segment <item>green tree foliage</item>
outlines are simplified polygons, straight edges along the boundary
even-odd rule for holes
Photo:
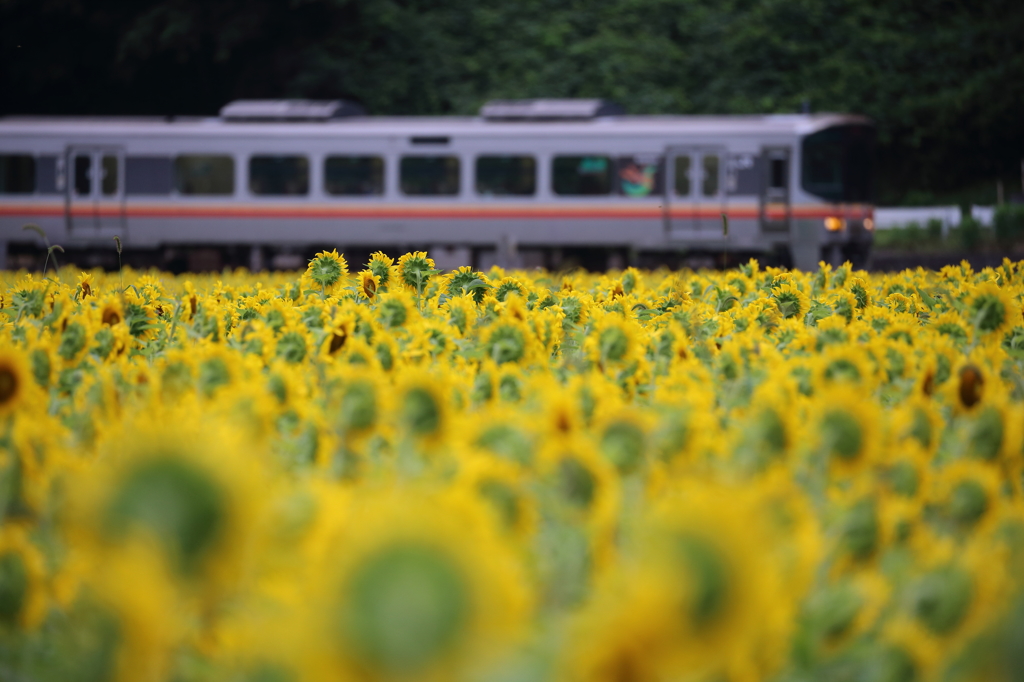
[[[604,97],[623,103],[631,113],[767,113],[796,111],[806,99],[816,111],[858,112],[872,117],[879,124],[882,200],[899,201],[910,191],[948,192],[992,177],[1015,177],[1024,149],[1021,103],[1024,99],[1024,4],[1014,0],[956,4],[947,0],[588,0],[499,2],[492,0],[108,0],[6,0],[0,4],[0,86],[5,93],[3,113],[212,113],[228,100],[241,97],[346,97],[360,101],[373,113],[414,114],[473,113],[484,100],[497,97]]]

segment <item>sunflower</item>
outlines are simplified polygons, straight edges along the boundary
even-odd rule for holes
[[[645,470],[648,457],[649,435],[652,427],[651,420],[639,410],[622,408],[603,410],[595,416],[593,428],[597,435],[600,453],[615,466],[620,475],[624,476]]]
[[[986,281],[975,286],[968,299],[965,315],[968,322],[981,337],[1000,341],[1008,330],[1021,323],[1021,314],[1020,307],[1008,290],[990,281]]]
[[[451,297],[460,297],[464,295],[469,295],[475,303],[480,303],[491,287],[485,275],[481,272],[475,271],[469,266],[462,266],[447,276],[446,293]]]
[[[349,314],[340,313],[323,329],[326,333],[322,346],[322,350],[328,355],[334,356],[344,350],[347,344],[353,337],[356,324],[356,320],[354,316]]]
[[[675,640],[669,666],[678,676],[684,673],[701,677],[746,678],[769,675],[785,662],[784,645],[791,631],[794,599],[786,594],[779,553],[773,546],[755,495],[742,488],[725,487],[700,479],[679,481],[679,494],[667,497],[654,509],[641,536],[644,562],[651,570],[666,572],[678,587],[664,591],[664,605],[674,616],[669,634]]]
[[[615,366],[620,367],[638,359],[643,350],[636,324],[616,313],[605,313],[593,322],[593,328],[587,336],[585,343],[590,359],[601,367]]]
[[[454,296],[445,301],[442,307],[447,313],[447,320],[450,326],[456,330],[460,336],[466,336],[472,329],[477,318],[477,310],[472,297],[468,295],[461,295],[459,296]]]
[[[425,291],[428,283],[433,276],[438,273],[433,260],[427,256],[427,252],[411,252],[403,255],[398,261],[397,272],[400,282],[408,289],[422,295]]]
[[[83,300],[90,296],[95,296],[95,286],[93,273],[82,272],[79,277],[76,292],[76,298]]]
[[[500,532],[510,537],[524,540],[532,534],[536,527],[538,517],[535,505],[527,488],[522,467],[504,459],[498,459],[489,455],[465,455],[461,460],[457,486],[468,494],[484,502]]]
[[[446,393],[447,383],[443,377],[423,370],[411,370],[404,373],[397,391],[395,402],[394,417],[401,432],[424,443],[435,444],[442,442],[447,434],[450,423],[450,408]]]
[[[0,351],[0,414],[10,414],[16,410],[24,403],[26,394],[32,386],[32,381],[28,363],[23,353],[9,346],[7,349]]]
[[[369,301],[375,300],[381,279],[380,275],[374,274],[372,270],[367,269],[359,272],[359,295]]]
[[[810,305],[810,301],[804,292],[789,284],[786,284],[773,289],[772,297],[780,315],[784,318],[789,318],[802,319],[809,309]]]
[[[867,471],[879,455],[878,425],[880,416],[874,404],[863,392],[850,387],[836,387],[817,391],[815,396],[814,421],[819,452],[826,458],[832,474],[847,477],[854,477]]]
[[[346,259],[335,250],[330,252],[324,251],[318,253],[310,260],[305,273],[315,284],[323,292],[333,291],[334,287],[349,273]]]
[[[374,275],[379,278],[377,285],[385,292],[392,282],[392,277],[394,270],[394,260],[382,252],[378,251],[371,254],[370,260],[367,264],[367,268]]]
[[[99,305],[100,313],[100,320],[103,325],[110,326],[114,326],[122,322],[125,318],[122,303],[122,299],[120,296],[112,295],[101,300]]]
[[[970,460],[958,460],[940,469],[935,476],[930,497],[933,504],[937,505],[943,516],[956,530],[969,531],[976,536],[985,534],[985,530],[993,528],[1000,515],[999,511],[1002,506],[1002,480],[996,469],[983,463]]]
[[[24,528],[11,523],[0,526],[0,630],[11,628],[30,629],[36,627],[43,619],[46,607],[45,568],[43,556],[31,543]]]
[[[883,631],[884,639],[897,643],[909,654],[922,679],[934,679],[948,661],[954,661],[965,646],[989,627],[1002,615],[1007,603],[1009,581],[1002,561],[992,561],[993,546],[984,538],[956,548],[951,541],[932,539],[921,557],[915,574],[905,583],[898,602],[900,610],[889,622]]]
[[[525,324],[514,319],[508,319],[490,324],[484,332],[481,347],[486,357],[492,360],[497,364],[511,363],[528,364],[536,354],[536,341],[532,332]]]
[[[531,597],[515,552],[499,537],[482,503],[462,495],[429,495],[417,490],[396,489],[377,494],[362,494],[351,504],[360,510],[361,522],[344,524],[330,549],[319,563],[303,600],[303,656],[300,662],[309,679],[390,680],[437,680],[458,678],[471,667],[487,662],[479,657],[495,655],[493,644],[511,639],[523,628],[531,608]]]
[[[383,327],[392,330],[410,325],[416,318],[417,309],[415,300],[409,292],[401,290],[395,290],[379,296],[378,304],[375,310],[376,318]]]

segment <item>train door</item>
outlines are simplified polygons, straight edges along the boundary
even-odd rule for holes
[[[726,205],[724,186],[724,148],[703,146],[697,147],[672,146],[666,150],[667,180],[665,184],[665,223],[669,237],[690,238],[716,238],[722,235],[721,213],[725,211]]]
[[[125,224],[124,205],[124,151],[115,147],[71,147],[68,153],[68,164],[70,179],[68,186],[68,225],[70,231],[83,236],[123,236]]]
[[[762,157],[763,175],[761,185],[760,208],[760,218],[762,230],[772,232],[789,232],[791,219],[790,184],[790,149],[786,147],[768,147],[763,150]]]

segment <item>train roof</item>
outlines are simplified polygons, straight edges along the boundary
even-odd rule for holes
[[[335,119],[297,122],[289,121],[240,121],[214,117],[50,116],[0,116],[0,135],[40,135],[111,134],[168,137],[187,136],[250,137],[255,133],[261,136],[284,137],[412,136],[423,135],[478,137],[554,136],[699,134],[713,136],[784,134],[802,135],[840,124],[872,124],[869,118],[857,115],[832,113],[810,114],[728,115],[630,115],[600,116],[584,120],[490,120],[483,117],[437,116],[352,116]]]

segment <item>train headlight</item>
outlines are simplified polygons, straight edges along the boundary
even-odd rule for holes
[[[824,225],[827,230],[831,232],[836,232],[845,228],[846,223],[844,219],[834,216],[829,216],[824,219]]]
[[[866,230],[872,231],[875,226],[874,222],[872,218],[865,218],[863,221],[863,225]]]

